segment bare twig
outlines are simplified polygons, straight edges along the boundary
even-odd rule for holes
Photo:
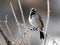
[[[50,11],[49,0],[47,0],[47,20],[45,28],[45,36],[44,45],[46,45],[46,44],[47,32],[49,20]]]
[[[18,41],[15,45],[21,45],[23,43],[22,39]]]
[[[18,0],[18,2],[21,13],[24,25],[26,25],[23,12],[21,5],[21,4],[20,0]]]
[[[11,9],[13,14],[18,27],[19,32],[21,36],[21,38],[24,44],[25,45],[23,38],[24,38],[21,32],[19,22],[18,21],[15,13],[11,2],[10,3]]]
[[[18,0],[18,2],[21,13],[24,25],[25,25],[25,29],[27,30],[26,22],[25,21],[23,12],[21,4],[21,0]],[[30,40],[28,38],[29,41],[29,45],[30,45]],[[28,33],[27,36],[28,37]]]
[[[45,30],[45,35],[47,32],[49,20],[50,11],[49,0],[47,0],[47,20]]]
[[[7,14],[5,17],[5,21],[4,22],[7,28],[10,35],[13,40],[14,43],[15,40],[12,34],[8,25],[7,24],[8,20],[7,22]]]
[[[7,24],[8,20],[7,22],[7,15],[8,17],[7,13],[5,16],[5,20],[4,21],[0,21],[0,23],[3,22],[4,22],[6,26],[11,37],[13,39],[12,43],[13,45],[14,40],[15,40]]]
[[[5,24],[11,37],[13,41],[12,40],[13,45],[15,43],[13,43],[15,40],[8,26],[6,22],[5,23]]]
[[[55,40],[56,39],[52,37],[48,34],[47,33],[48,27],[49,19],[50,13],[50,9],[49,0],[47,0],[47,20],[45,28],[45,36],[44,45],[46,45],[47,36],[51,39],[52,39],[53,42],[57,44],[55,45],[59,45],[58,44]]]
[[[8,45],[8,41],[11,42],[9,44],[12,45],[10,44],[14,44],[14,43],[11,39],[7,37],[7,34],[6,36],[3,30],[5,29],[1,26],[3,25],[0,25],[0,30],[7,44]]]

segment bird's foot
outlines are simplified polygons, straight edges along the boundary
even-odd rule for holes
[[[35,31],[38,29],[35,27],[32,29]]]

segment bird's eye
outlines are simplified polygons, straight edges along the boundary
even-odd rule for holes
[[[34,11],[35,11],[35,9],[31,10]]]

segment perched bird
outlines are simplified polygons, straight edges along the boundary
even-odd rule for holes
[[[38,15],[37,9],[33,8],[31,8],[29,16],[29,22],[34,28],[33,27],[34,31],[36,28],[36,31],[38,27],[40,30],[39,29],[40,33],[40,39],[44,39],[44,33],[42,32],[43,30],[44,25],[42,19],[40,15]]]

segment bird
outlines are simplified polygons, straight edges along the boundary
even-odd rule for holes
[[[42,20],[42,18],[38,13],[37,9],[35,8],[31,8],[30,11],[28,19],[30,24],[34,27],[33,30],[37,30],[37,28],[41,29],[39,30],[40,34],[40,39],[44,39],[44,31],[43,33],[44,24]]]

